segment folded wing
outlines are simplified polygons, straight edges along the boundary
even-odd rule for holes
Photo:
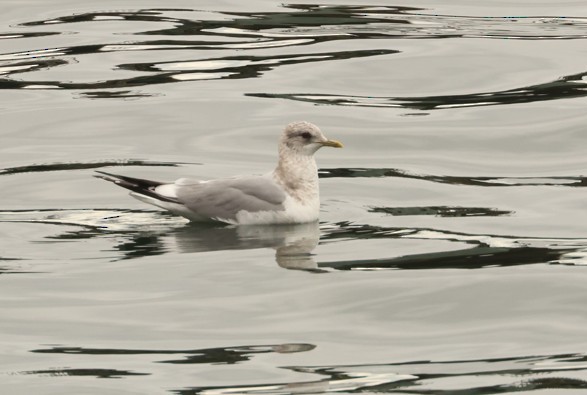
[[[252,213],[266,211],[283,211],[286,196],[283,190],[269,176],[252,176],[239,178],[221,179],[209,181],[192,181],[182,179],[175,182],[177,201],[194,214],[199,217],[230,221],[235,220],[238,213],[242,211]]]

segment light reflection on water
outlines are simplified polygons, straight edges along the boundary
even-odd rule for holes
[[[175,389],[173,393],[186,394],[263,394],[267,393],[286,394],[367,390],[382,393],[407,392],[417,394],[437,393],[448,387],[455,391],[467,393],[500,393],[548,389],[587,388],[585,354],[566,354],[560,355],[526,356],[484,360],[434,361],[413,361],[385,364],[339,366],[288,366],[282,368],[316,378],[287,383],[264,383],[236,386],[209,386]],[[96,356],[107,356],[121,360],[134,355],[149,355],[155,363],[174,364],[225,364],[248,363],[259,355],[267,353],[277,353],[281,354],[310,352],[317,347],[311,344],[278,344],[274,345],[242,346],[210,349],[176,350],[91,349],[76,347],[56,347],[30,350],[35,353]],[[27,375],[72,376],[92,376],[100,378],[115,378],[153,374],[149,372],[97,369],[90,370],[76,369],[51,369],[53,370],[18,372]],[[576,378],[559,377],[561,372],[572,372]],[[471,386],[457,384],[459,380]],[[160,358],[175,358],[165,360]]]
[[[584,258],[587,247],[587,239],[571,238],[542,238],[456,233],[444,230],[417,228],[396,228],[344,222],[329,224],[312,223],[293,225],[251,226],[237,226],[198,224],[189,224],[185,219],[161,212],[147,211],[91,209],[75,211],[58,210],[22,211],[0,212],[0,223],[30,223],[73,226],[76,230],[69,230],[63,233],[46,235],[45,239],[56,242],[97,238],[106,238],[117,241],[116,249],[120,255],[115,260],[139,258],[175,252],[193,254],[210,251],[223,251],[257,249],[275,249],[275,261],[281,268],[320,273],[335,270],[436,269],[447,268],[479,269],[489,267],[545,263],[559,263],[579,265],[587,264]],[[433,241],[442,240],[462,247],[456,249],[452,246],[445,251],[397,256],[390,243],[393,256],[388,258],[369,258],[369,252],[365,250],[364,259],[344,260],[323,262],[314,251],[320,243],[336,243],[376,239]],[[407,209],[398,208],[399,215],[438,215],[438,208],[415,207]],[[467,212],[476,209],[453,208],[451,214],[461,209]]]
[[[584,132],[585,70],[579,58],[587,30],[582,8],[561,16],[533,4],[524,15],[503,15],[501,4],[484,4],[495,13],[446,13],[442,7],[289,4],[270,11],[258,3],[230,11],[186,9],[171,3],[167,8],[117,10],[119,3],[83,9],[54,5],[41,14],[3,22],[0,40],[0,94],[4,95],[0,175],[5,199],[0,207],[1,354],[0,375],[10,393],[62,393],[147,392],[188,394],[349,392],[482,394],[586,389],[584,342],[584,288],[587,241],[584,225]],[[340,130],[347,149],[339,156],[321,156],[322,218],[319,224],[262,227],[200,226],[142,205],[92,180],[90,169],[122,166],[117,172],[178,178],[185,169],[208,176],[240,173],[244,162],[265,162],[269,129],[299,118],[316,118],[325,131]]]

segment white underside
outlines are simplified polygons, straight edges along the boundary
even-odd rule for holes
[[[133,192],[130,195],[146,203],[159,207],[186,218],[194,222],[205,222],[218,221],[231,224],[248,225],[275,224],[288,224],[312,222],[318,220],[319,214],[319,198],[312,199],[302,204],[297,200],[287,195],[284,204],[284,210],[278,211],[263,211],[251,212],[243,210],[239,211],[236,215],[236,220],[225,218],[210,218],[199,215],[181,204],[163,201],[157,199],[152,197]],[[167,184],[157,187],[156,192],[168,197],[175,197],[175,184]]]
[[[287,224],[312,222],[318,220],[319,214],[319,199],[314,199],[302,205],[296,200],[288,196],[284,202],[284,211],[270,211],[248,212],[243,210],[237,213],[236,217],[237,221],[228,221],[220,219],[221,221],[237,224]]]

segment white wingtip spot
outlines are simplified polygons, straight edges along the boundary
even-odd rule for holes
[[[162,196],[170,198],[177,198],[177,194],[176,192],[177,188],[175,184],[164,184],[159,186],[158,186],[154,189],[156,193]]]

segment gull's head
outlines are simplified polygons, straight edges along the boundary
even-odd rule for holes
[[[312,155],[319,149],[325,146],[338,148],[342,148],[344,146],[339,142],[334,140],[330,140],[325,137],[317,126],[305,121],[294,122],[287,125],[283,133],[280,143],[280,149],[286,149],[304,155]]]

